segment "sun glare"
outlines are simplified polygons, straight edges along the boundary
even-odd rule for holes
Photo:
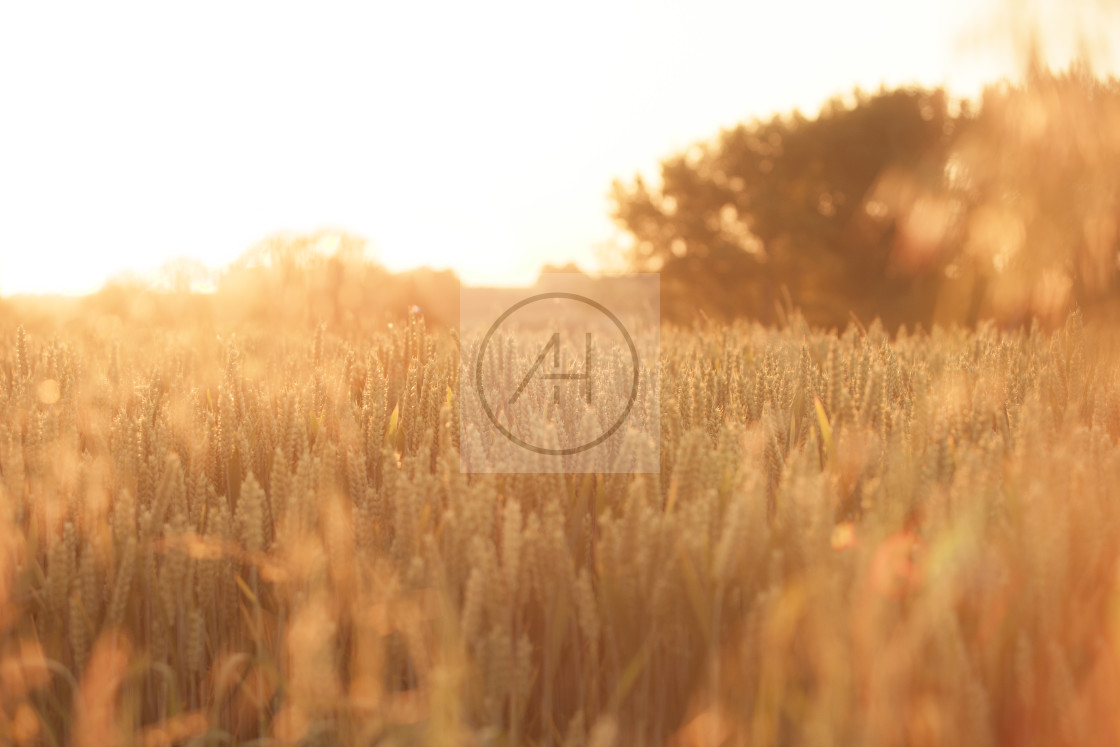
[[[0,683],[0,744],[446,744],[451,745],[1120,744],[1120,79],[1109,73],[1110,0],[933,0],[646,1],[296,4],[202,0],[180,5],[112,1],[89,4],[5,3],[0,11]]]
[[[668,4],[575,4],[562,14],[496,1],[467,11],[448,4],[434,14],[405,6],[378,9],[334,6],[311,15],[266,3],[221,7],[222,23],[210,22],[220,6],[201,3],[173,13],[130,2],[58,15],[33,5],[5,9],[0,27],[0,91],[12,116],[0,123],[0,293],[91,291],[116,273],[150,271],[172,257],[188,255],[218,268],[270,233],[336,228],[369,238],[378,259],[394,270],[431,264],[483,282],[515,282],[532,275],[543,262],[595,265],[594,247],[612,236],[605,195],[612,179],[655,170],[657,159],[744,118],[797,108],[809,114],[828,96],[911,82],[950,85],[972,95],[1002,64],[988,56],[953,51],[972,12],[963,0],[946,6],[910,7],[873,0],[843,5],[809,2],[754,7],[730,2],[704,2],[686,14]]]

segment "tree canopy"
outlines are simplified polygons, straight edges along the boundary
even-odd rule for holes
[[[658,185],[638,177],[612,185],[615,221],[633,238],[626,260],[632,268],[662,272],[664,307],[669,317],[686,318],[697,308],[720,318],[744,315],[771,322],[779,305],[793,303],[810,322],[824,326],[844,324],[852,314],[867,322],[878,316],[888,325],[958,321],[970,323],[989,316],[1011,323],[1033,316],[1059,316],[1073,303],[1085,304],[1116,295],[1117,223],[1120,212],[1120,86],[1077,69],[1058,75],[1036,72],[1022,87],[989,87],[978,105],[952,100],[945,91],[905,88],[832,99],[813,120],[796,114],[740,124],[662,161]]]

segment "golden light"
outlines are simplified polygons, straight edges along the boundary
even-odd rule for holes
[[[739,120],[797,109],[809,115],[830,95],[886,85],[947,83],[962,94],[975,95],[984,80],[1013,71],[1010,61],[984,55],[958,56],[955,44],[978,12],[964,0],[925,7],[865,0],[842,6],[817,1],[760,6],[714,1],[685,12],[665,1],[642,5],[576,3],[566,13],[497,0],[466,10],[449,2],[436,8],[345,5],[313,14],[265,3],[240,4],[236,9],[202,3],[177,13],[128,3],[101,10],[76,6],[65,20],[35,5],[9,10],[0,29],[0,70],[35,71],[0,79],[7,107],[22,116],[5,118],[0,146],[0,293],[88,293],[122,272],[149,277],[173,257],[187,257],[220,268],[270,233],[337,229],[369,238],[377,260],[395,271],[423,265],[452,268],[471,282],[520,282],[534,276],[543,262],[597,265],[595,247],[614,235],[604,195],[612,179],[652,168],[658,159]]]

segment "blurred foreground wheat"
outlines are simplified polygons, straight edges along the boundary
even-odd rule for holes
[[[879,328],[814,333],[796,319],[781,332],[748,325],[662,333],[661,403],[662,438],[660,475],[463,475],[458,467],[458,363],[455,337],[428,331],[417,317],[371,340],[265,331],[233,339],[187,330],[138,334],[130,345],[112,330],[27,335],[11,323],[0,335],[0,742],[19,744],[229,744],[267,737],[282,743],[617,745],[652,744],[1114,744],[1120,742],[1120,488],[1120,372],[1105,340],[1075,317],[1055,332],[942,331],[889,337]]]

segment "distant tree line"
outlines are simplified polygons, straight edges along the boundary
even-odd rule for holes
[[[845,325],[852,315],[865,322],[878,317],[891,329],[903,324],[974,323],[989,317],[1005,324],[1062,318],[1072,306],[1090,307],[1116,301],[1120,213],[1120,82],[1100,79],[1082,66],[1060,73],[1034,69],[1023,84],[989,86],[978,103],[952,100],[946,91],[905,88],[832,99],[813,120],[796,113],[740,124],[662,161],[657,184],[638,177],[612,186],[613,217],[632,240],[624,258],[632,269],[661,271],[664,315],[671,319],[750,317],[773,323],[789,306],[798,307],[810,322],[822,326]]]
[[[172,327],[186,324],[227,329],[276,328],[302,332],[322,325],[336,334],[363,335],[406,320],[414,310],[422,313],[429,324],[436,326],[456,325],[459,312],[459,280],[452,271],[422,268],[395,274],[367,256],[365,239],[343,232],[322,231],[306,234],[274,235],[262,240],[221,271],[208,270],[200,264],[173,260],[153,282],[125,276],[111,282],[96,294],[76,300],[76,308],[64,307],[59,311],[87,319],[116,317],[123,321],[140,318],[153,327]],[[209,286],[207,292],[190,292],[202,284]],[[30,308],[27,302],[21,302],[21,310]]]

